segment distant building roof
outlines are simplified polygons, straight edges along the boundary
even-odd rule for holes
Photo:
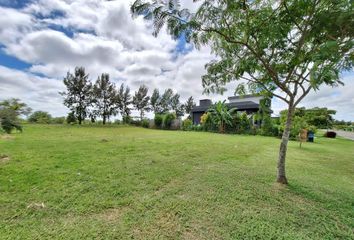
[[[242,99],[256,97],[262,97],[261,95],[253,94],[249,94],[247,95],[241,95],[228,97],[229,100]]]
[[[241,111],[244,110],[259,109],[259,104],[255,103],[251,101],[244,101],[242,102],[230,103],[226,103],[226,105],[230,108],[236,108],[236,109]],[[192,110],[192,112],[205,112],[209,109],[211,105],[207,106],[195,106]]]

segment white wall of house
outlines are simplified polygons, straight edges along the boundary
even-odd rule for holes
[[[245,97],[237,99],[229,99],[229,102],[232,103],[243,102],[247,101],[251,101],[255,103],[259,104],[261,99],[263,99],[263,97],[261,96],[253,96],[251,97]]]

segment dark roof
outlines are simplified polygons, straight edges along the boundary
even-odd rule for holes
[[[237,108],[237,110],[255,109],[259,109],[259,104],[255,103],[251,101],[242,101],[244,102],[227,103],[228,107],[231,108]]]
[[[254,109],[258,110],[259,108],[259,104],[255,103],[251,101],[242,101],[244,102],[228,103],[227,102],[227,106],[230,108],[236,108],[236,109],[241,111],[244,110],[249,110]],[[211,105],[209,106],[195,106],[192,110],[192,112],[205,112],[209,109]]]
[[[242,99],[254,97],[260,97],[261,95],[254,94],[250,94],[248,95],[244,95],[234,96],[228,97],[229,100],[240,99]]]

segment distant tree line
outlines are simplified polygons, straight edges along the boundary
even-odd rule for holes
[[[85,72],[85,68],[81,67],[76,67],[73,73],[68,72],[63,81],[66,87],[66,91],[60,93],[64,98],[64,105],[71,110],[66,121],[77,121],[80,125],[85,119],[89,118],[91,122],[95,122],[97,118],[101,118],[104,125],[112,116],[121,115],[123,123],[129,123],[131,120],[131,111],[134,109],[139,112],[140,121],[142,121],[146,112],[152,111],[156,114],[162,114],[172,112],[178,117],[182,116],[186,113],[190,115],[191,110],[195,104],[192,96],[185,103],[181,103],[179,93],[174,93],[172,89],[167,89],[161,94],[158,89],[154,89],[151,96],[147,95],[149,90],[145,85],[141,85],[137,91],[132,95],[130,88],[122,83],[118,88],[110,79],[109,74],[105,73],[101,74],[93,84],[89,79],[89,75]]]

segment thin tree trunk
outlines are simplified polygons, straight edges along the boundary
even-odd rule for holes
[[[106,115],[103,115],[103,125],[107,124],[106,123]]]
[[[284,184],[288,184],[287,178],[286,177],[285,164],[287,148],[290,132],[294,110],[293,104],[289,104],[285,128],[283,133],[281,142],[280,146],[278,162],[278,167],[277,165],[278,171],[277,178],[277,182]]]

